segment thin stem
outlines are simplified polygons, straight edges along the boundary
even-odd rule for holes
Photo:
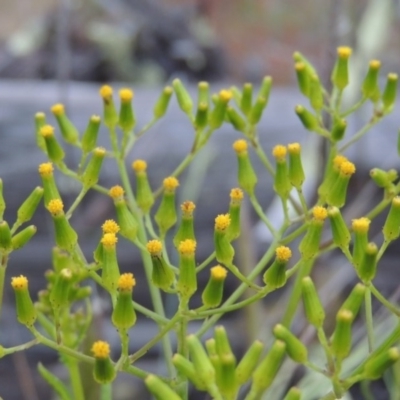
[[[2,348],[2,351],[5,353],[1,355],[3,356],[8,355],[13,353],[26,350],[33,346],[38,344],[39,342],[39,340],[38,339],[34,339],[30,341],[23,344],[8,348]]]
[[[211,253],[201,264],[196,267],[196,273],[198,273],[202,270],[209,264],[211,263],[211,262],[215,257],[215,251]]]
[[[260,218],[265,224],[273,235],[276,236],[276,231],[262,209],[255,196],[254,195],[250,195],[250,200],[257,214]]]
[[[265,167],[271,175],[273,178],[275,175],[275,171],[272,165],[264,151],[260,145],[257,138],[255,138],[252,142],[254,148],[256,152],[256,153]]]
[[[391,242],[392,241],[385,240],[384,241],[381,246],[377,255],[377,261],[379,261],[383,255],[387,248]]]
[[[369,286],[372,293],[381,303],[386,308],[397,316],[400,317],[400,309],[399,309],[385,298],[371,282]]]
[[[8,254],[1,254],[0,252],[0,318],[1,316],[1,315],[3,299],[4,286],[6,269],[8,260]]]
[[[82,188],[80,192],[69,209],[66,214],[66,218],[69,219],[74,211],[83,199],[86,194],[88,190],[87,188]]]
[[[365,298],[365,304],[366,324],[367,330],[368,344],[370,354],[373,351],[374,347],[374,335],[373,320],[372,303],[371,290],[370,285],[366,285]]]
[[[82,383],[81,374],[79,368],[79,364],[77,360],[73,358],[68,358],[68,359],[65,364],[69,372],[70,377],[73,396],[74,399],[79,400],[85,400],[85,397]]]

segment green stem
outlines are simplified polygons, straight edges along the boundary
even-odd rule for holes
[[[280,244],[285,245],[289,243],[295,239],[299,236],[306,230],[307,230],[308,226],[307,224],[304,224],[291,233],[287,235],[287,236],[280,240]]]
[[[211,263],[211,262],[215,257],[215,251],[211,253],[201,264],[196,267],[196,273],[198,273],[202,270],[209,264]]]
[[[39,340],[38,339],[34,339],[30,341],[23,344],[8,348],[2,348],[2,352],[3,352],[2,356],[8,355],[13,353],[26,350],[33,346],[38,344],[39,342]]]
[[[259,143],[257,138],[255,138],[252,142],[254,148],[256,152],[256,153],[265,167],[271,175],[273,178],[275,175],[275,171],[267,156],[262,148]]]
[[[326,356],[329,372],[332,373],[334,372],[335,368],[333,357],[330,348],[328,344],[328,341],[324,330],[322,327],[317,329],[317,334],[319,341],[321,345],[324,350]]]
[[[294,285],[284,314],[281,323],[285,326],[289,328],[292,321],[297,310],[302,291],[301,284],[303,278],[309,275],[314,264],[314,258],[310,260],[303,261],[299,267],[299,271],[298,271]]]
[[[68,359],[65,363],[66,366],[69,372],[71,383],[73,396],[74,400],[85,400],[85,397],[79,367],[79,363],[76,359],[72,358],[68,358]]]
[[[262,209],[253,193],[251,196],[250,194],[250,200],[257,214],[260,218],[265,224],[273,235],[276,236],[276,231]]]
[[[369,286],[372,293],[382,304],[384,306],[398,317],[400,317],[400,309],[399,309],[385,298],[372,283]]]
[[[370,354],[373,351],[374,347],[374,335],[373,320],[372,303],[371,290],[370,285],[366,285],[365,298],[365,304],[366,324],[367,330],[368,344]]]
[[[178,323],[177,336],[177,350],[183,357],[188,358],[188,347],[186,341],[188,322],[187,318],[183,317]],[[177,393],[181,396],[183,400],[188,400],[188,380],[186,376],[178,372],[178,380]],[[181,298],[180,300],[179,311],[181,314],[186,312],[188,309],[188,302]]]
[[[0,318],[1,316],[2,306],[3,298],[4,286],[6,269],[7,265],[8,255],[6,254],[1,254],[0,252]]]
[[[87,188],[82,188],[80,192],[73,203],[69,209],[66,214],[66,218],[69,219],[74,211],[83,199],[86,194],[88,190]]]

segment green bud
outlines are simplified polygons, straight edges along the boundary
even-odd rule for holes
[[[208,104],[204,102],[201,102],[198,106],[195,119],[195,125],[196,129],[202,129],[206,127],[208,123]]]
[[[238,168],[238,181],[240,186],[244,190],[250,195],[254,195],[254,189],[257,183],[258,178],[252,166],[247,150],[247,142],[244,140],[238,140],[233,143],[233,148],[237,154]]]
[[[52,106],[51,110],[57,121],[61,134],[66,142],[70,144],[75,145],[79,142],[79,133],[77,129],[65,113],[64,106],[59,103]]]
[[[280,145],[278,145],[273,148],[273,155],[276,160],[276,167],[274,179],[274,183],[273,187],[275,192],[283,199],[287,199],[289,195],[292,188],[289,177],[289,172],[286,160],[287,147]]]
[[[41,163],[38,170],[41,177],[43,186],[44,194],[44,202],[46,206],[51,200],[56,199],[61,199],[54,177],[53,172],[53,165],[50,163]]]
[[[67,268],[63,268],[58,274],[55,282],[50,294],[50,301],[53,309],[58,309],[61,307],[67,306],[69,303],[69,295],[71,287],[73,275],[71,270]]]
[[[120,272],[117,259],[116,248],[117,238],[114,233],[107,233],[102,236],[101,242],[103,246],[102,257],[102,277],[101,275],[103,286],[111,293],[116,293],[118,283],[120,276]]]
[[[113,90],[109,85],[105,85],[100,88],[99,94],[102,98],[103,102],[103,116],[104,124],[110,129],[115,128],[118,122],[119,118],[118,114],[116,110],[113,98]]]
[[[323,307],[318,296],[315,286],[310,277],[306,277],[302,279],[302,291],[303,303],[306,316],[308,321],[317,328],[322,328],[325,317],[325,312]]]
[[[354,164],[349,161],[344,161],[340,166],[339,174],[336,179],[326,197],[326,200],[329,205],[334,206],[340,208],[344,206],[346,200],[347,190],[348,184],[351,177],[355,172],[355,168]]]
[[[24,325],[31,326],[33,325],[37,317],[37,314],[29,293],[28,286],[28,279],[24,276],[20,275],[19,277],[12,277],[11,284],[14,290],[16,302],[16,306],[17,318],[20,323]]]
[[[322,233],[324,221],[328,215],[327,211],[324,207],[316,206],[313,210],[313,218],[308,224],[308,228],[305,235],[299,244],[299,248],[301,255],[304,260],[308,260],[316,256],[319,250],[319,245]]]
[[[184,86],[180,79],[174,79],[172,83],[177,99],[179,106],[183,112],[187,114],[189,116],[191,116],[192,111],[193,107],[193,103],[190,95]]]
[[[99,129],[100,127],[101,118],[100,117],[96,115],[92,115],[89,121],[86,129],[82,137],[82,149],[85,154],[89,153],[90,152],[96,147]]]
[[[306,67],[305,63],[301,61],[299,61],[295,63],[295,68],[297,80],[298,85],[300,90],[304,96],[309,97],[310,89],[310,77],[309,72]]]
[[[3,195],[3,182],[1,178],[0,180],[0,220],[4,219],[3,218],[4,213],[6,206],[6,204]]]
[[[214,239],[214,243],[217,261],[228,266],[231,266],[234,256],[234,249],[231,244],[227,236],[228,229],[230,224],[230,219],[229,214],[222,214],[217,216],[215,220]]]
[[[118,290],[117,299],[114,306],[111,318],[114,326],[119,330],[124,330],[128,329],[134,325],[137,319],[132,300],[132,292],[136,282],[132,273],[124,273],[119,277],[117,286]]]
[[[331,228],[333,237],[333,241],[339,248],[344,249],[348,249],[349,244],[351,239],[351,236],[348,228],[339,209],[336,207],[330,207],[328,210],[328,216],[330,220]]]
[[[351,311],[344,309],[340,309],[336,316],[336,326],[333,335],[331,344],[331,348],[334,356],[338,359],[342,360],[348,356],[350,352],[351,348],[352,340],[352,323],[354,319],[354,315]]]
[[[310,103],[313,109],[318,113],[320,113],[324,105],[323,90],[322,86],[317,75],[312,75],[310,78],[310,86],[309,93]]]
[[[286,267],[289,260],[292,254],[291,250],[287,247],[283,246],[279,246],[276,250],[276,255],[275,259],[270,267],[268,268],[263,277],[263,280],[266,285],[272,289],[276,289],[281,287],[285,285],[287,279],[286,274]]]
[[[185,202],[181,204],[182,216],[181,222],[176,234],[173,240],[175,247],[179,247],[179,243],[187,239],[191,239],[195,241],[196,240],[194,231],[193,220],[193,212],[196,206],[193,202],[189,201],[185,201]]]
[[[322,201],[326,201],[325,200],[332,187],[336,181],[340,173],[340,168],[341,164],[348,160],[344,156],[336,154],[333,151],[327,163],[323,181],[321,185],[320,185],[318,189],[318,193]]]
[[[262,393],[270,387],[280,367],[282,362],[285,355],[286,348],[286,344],[282,341],[276,340],[272,346],[264,359],[263,359],[255,370],[252,376],[252,383],[248,397],[251,399],[257,399],[261,398]]]
[[[377,263],[378,248],[375,243],[371,242],[367,244],[364,250],[364,254],[361,260],[361,262],[357,271],[360,278],[364,283],[368,283],[372,281],[376,275]]]
[[[347,121],[344,119],[336,118],[333,125],[331,135],[332,140],[336,142],[342,140],[345,134],[347,126]]]
[[[36,143],[39,148],[44,152],[47,154],[47,151],[45,142],[43,137],[40,133],[41,128],[45,125],[46,125],[46,117],[44,113],[43,112],[39,112],[35,114],[35,129]]]
[[[175,278],[174,272],[171,268],[166,262],[162,254],[162,243],[158,240],[152,240],[147,243],[147,249],[150,253],[153,266],[152,273],[152,280],[153,284],[160,288],[164,290],[168,290],[174,282]]]
[[[163,238],[167,231],[175,224],[177,220],[177,216],[175,202],[175,191],[179,183],[177,179],[173,177],[165,178],[163,182],[164,190],[160,205],[154,217],[156,222],[159,227],[160,233]]]
[[[343,47],[338,47],[337,52],[338,58],[337,56],[336,62],[334,66],[331,78],[332,84],[341,91],[348,85],[349,81],[349,70],[348,61],[352,53],[352,49],[348,47],[342,46]]]
[[[187,239],[180,242],[178,246],[179,258],[179,278],[177,284],[177,289],[183,299],[189,300],[190,297],[194,294],[197,289],[197,284],[196,265],[195,256],[196,242],[191,239]]]
[[[158,99],[153,109],[153,114],[155,119],[159,119],[164,116],[167,110],[173,92],[173,88],[170,86],[166,86],[163,90]]]
[[[243,198],[243,194],[242,190],[238,188],[231,189],[230,195],[231,201],[230,200],[229,212],[230,222],[227,233],[227,237],[230,242],[236,239],[240,236],[241,228],[241,205]]]
[[[92,349],[94,356],[95,360],[94,365],[93,374],[95,381],[101,384],[106,384],[112,382],[116,376],[116,372],[109,356],[110,352],[110,348],[108,342],[98,341],[93,344]]]
[[[272,85],[272,77],[270,76],[265,76],[262,81],[261,86],[258,93],[258,98],[263,98],[268,102],[269,97]]]
[[[390,113],[393,109],[394,105],[396,101],[397,93],[398,75],[394,73],[389,73],[387,77],[387,80],[382,97],[383,109],[384,113],[386,114]]]
[[[45,125],[40,129],[40,133],[44,139],[46,147],[47,154],[50,160],[56,164],[61,162],[65,158],[65,154],[62,148],[58,142],[54,135],[54,128],[49,125]]]
[[[224,121],[225,116],[228,103],[232,97],[232,93],[228,90],[221,90],[219,93],[217,102],[216,102],[215,106],[211,112],[208,121],[210,128],[215,129],[220,127]]]
[[[301,105],[297,105],[295,108],[295,111],[303,125],[307,130],[314,131],[319,127],[319,122],[317,117]]]
[[[383,228],[383,234],[385,241],[391,241],[397,239],[400,235],[400,196],[395,196],[392,200],[391,206],[385,222]]]
[[[354,320],[358,313],[362,304],[363,304],[366,287],[363,284],[359,283],[357,284],[356,284],[351,292],[345,301],[340,308],[340,312],[342,310],[347,310],[351,312]]]
[[[210,98],[209,89],[209,83],[205,81],[202,81],[198,83],[198,104],[204,103],[208,105],[209,103],[209,96]]]
[[[175,354],[172,359],[172,363],[173,363],[175,367],[179,372],[181,374],[188,378],[190,382],[192,382],[196,388],[201,391],[205,391],[207,389],[202,382],[198,378],[196,371],[192,362],[191,362],[180,354]]]
[[[257,365],[264,347],[264,345],[261,341],[257,340],[252,343],[252,344],[244,355],[240,362],[237,365],[235,373],[236,381],[238,385],[242,385],[248,381],[253,373]]]
[[[353,259],[353,263],[357,271],[359,267],[362,259],[364,255],[365,248],[367,247],[368,241],[368,236],[369,226],[371,221],[368,218],[365,217],[361,218],[352,220],[352,227],[354,234],[353,247],[353,251],[352,255]]]
[[[128,133],[133,130],[136,123],[136,120],[132,106],[133,93],[132,90],[126,88],[119,90],[119,94],[121,102],[119,113],[119,119],[118,123],[124,133]]]
[[[387,188],[390,186],[391,182],[389,179],[387,171],[378,168],[374,168],[370,170],[370,176],[374,182],[377,186],[383,188]]]
[[[11,250],[12,248],[12,241],[11,232],[8,223],[5,221],[1,221],[0,224],[0,250],[3,251],[7,252]]]
[[[369,64],[369,68],[368,70],[362,86],[362,92],[364,97],[369,99],[375,102],[375,101],[379,100],[380,96],[380,92],[378,83],[379,73],[380,68],[381,64],[379,60],[372,60]]]
[[[71,255],[57,247],[53,247],[52,252],[52,263],[54,270],[56,273],[60,273],[62,269],[68,268],[69,269],[74,269],[75,265],[72,259]]]
[[[240,108],[243,113],[247,116],[248,116],[251,110],[252,106],[253,85],[250,83],[245,83],[243,86],[241,99],[240,104]]]
[[[71,226],[64,213],[63,208],[63,202],[59,199],[53,199],[47,204],[47,208],[51,214],[54,225],[56,242],[57,246],[64,250],[71,251],[74,249],[76,244],[77,244],[78,238],[77,234]]]
[[[312,64],[303,54],[299,52],[295,52],[293,55],[293,58],[295,62],[300,62],[304,64],[306,68],[309,75],[317,75],[317,71],[316,70]]]
[[[296,189],[300,190],[305,179],[305,176],[302,164],[301,155],[301,147],[299,143],[292,143],[287,146],[289,154],[289,178],[290,182]]]
[[[240,132],[245,132],[246,128],[246,123],[242,116],[237,112],[235,108],[228,106],[226,112],[229,121],[236,130]]]
[[[24,202],[19,208],[17,212],[17,224],[21,224],[30,220],[35,212],[38,205],[43,195],[44,190],[40,187],[36,187]]]
[[[134,242],[137,236],[138,223],[133,215],[128,208],[125,198],[120,199],[115,199],[114,203],[116,211],[118,224],[120,227],[120,234],[127,239]]]
[[[147,388],[157,399],[179,400],[183,400],[170,386],[155,375],[149,374],[144,381]]]
[[[256,101],[250,111],[248,116],[248,120],[250,124],[254,125],[258,124],[266,107],[267,103],[267,99],[263,97],[257,97]]]
[[[147,163],[142,160],[137,160],[132,163],[132,167],[135,173],[136,177],[136,200],[139,207],[144,213],[148,213],[154,203],[154,198],[148,179],[147,173],[146,171],[147,167]]]
[[[366,362],[364,367],[363,374],[364,379],[370,380],[374,380],[378,379],[382,376],[384,372],[400,359],[400,352],[398,348],[392,347],[378,355],[374,355]]]
[[[32,237],[33,237],[37,230],[36,226],[32,225],[31,225],[14,235],[11,239],[11,245],[13,250],[16,250],[21,248],[26,245],[25,244],[29,242]]]
[[[227,270],[221,266],[218,265],[210,269],[210,277],[208,282],[203,291],[202,295],[202,299],[203,305],[209,308],[213,308],[217,307],[221,304],[223,296],[224,282],[226,278],[227,274]]]
[[[215,374],[215,370],[201,343],[197,337],[193,333],[187,337],[187,342],[189,349],[190,356],[196,371],[198,378],[202,385],[208,388],[214,384],[216,378]]]
[[[301,390],[296,387],[292,387],[288,392],[283,400],[300,400],[301,398]]]
[[[308,352],[306,346],[294,335],[284,326],[280,324],[278,324],[274,327],[273,332],[276,338],[282,340],[286,345],[286,352],[288,353],[289,357],[293,359],[297,363],[303,364],[307,362],[308,356]]]
[[[98,181],[102,164],[106,153],[105,149],[101,147],[98,147],[94,149],[92,157],[89,162],[85,170],[82,175],[81,180],[84,188],[87,190],[95,185]]]

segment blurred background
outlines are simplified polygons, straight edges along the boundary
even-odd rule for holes
[[[354,81],[364,75],[370,58],[382,59],[382,76],[400,70],[400,0],[57,0],[0,0],[0,171],[7,203],[6,218],[13,222],[16,210],[34,186],[40,184],[36,166],[46,159],[35,146],[33,116],[37,111],[46,111],[50,123],[54,123],[48,109],[57,101],[65,102],[69,115],[80,131],[84,129],[90,114],[102,112],[97,92],[101,83],[115,82],[115,87],[129,86],[135,89],[135,107],[140,127],[151,119],[152,107],[162,87],[176,77],[181,78],[193,93],[199,80],[211,81],[213,89],[251,81],[257,86],[265,74],[273,76],[274,86],[270,102],[260,126],[260,138],[268,154],[274,144],[306,137],[292,109],[303,100],[296,89],[292,57],[293,51],[302,51],[314,64],[327,85],[338,45],[348,45],[354,48],[352,63]],[[196,229],[199,235],[199,262],[208,256],[212,243],[210,233],[215,215],[225,211],[229,190],[236,184],[235,156],[226,145],[238,137],[236,132],[224,124],[196,165],[187,174],[189,184],[181,188],[181,201],[188,199],[198,201]],[[166,117],[141,139],[132,156],[148,159],[150,182],[156,187],[190,150],[192,130],[174,101]],[[357,146],[357,151],[351,154],[357,166],[358,177],[352,186],[357,207],[347,209],[347,220],[360,215],[380,193],[375,188],[365,184],[369,169],[377,165],[398,168],[398,157],[393,146],[400,122],[397,112]],[[6,400],[52,399],[47,386],[35,371],[38,359],[62,378],[66,376],[54,353],[41,346],[0,361],[0,395]],[[26,248],[13,254],[7,276],[22,273],[28,275],[34,294],[45,286],[43,272],[51,266],[52,226],[43,206],[32,222],[40,227],[38,233]],[[271,296],[272,301],[252,309],[248,315],[238,312],[228,314],[225,322],[237,353],[241,353],[255,337],[267,338],[279,312],[277,300],[287,292]],[[107,198],[89,194],[74,216],[73,222],[84,241],[83,249],[89,258],[99,239],[99,227],[106,218],[113,218],[114,211]],[[342,293],[336,288],[348,289],[355,278],[339,258],[322,260],[328,266],[320,276],[325,304],[332,304],[332,316]],[[29,340],[30,334],[15,321],[13,292],[7,286],[0,324],[0,343],[7,347]],[[241,243],[244,265],[254,265],[254,259],[265,252],[268,240],[265,231],[253,229],[257,219],[249,206],[245,211],[248,242]],[[386,273],[378,276],[379,282],[388,296],[398,290],[397,251],[388,257]],[[125,375],[116,387],[116,399],[145,399],[142,383]],[[121,268],[124,272],[140,267],[140,256],[122,241],[118,248]],[[134,352],[156,333],[156,326],[145,317],[135,328]],[[274,201],[271,182],[255,159],[255,166],[260,173],[260,202],[265,209]],[[159,348],[155,348],[137,364],[144,369],[162,371]],[[64,201],[71,204],[80,188],[60,176],[58,182]],[[118,355],[119,343],[114,328],[105,320],[97,328],[96,334],[109,339]],[[302,379],[316,394],[320,380],[305,381],[304,373],[290,365],[284,367],[294,383]],[[315,142],[303,145],[309,165],[315,169],[318,146]],[[114,166],[104,169],[102,185],[111,186],[118,178]],[[378,399],[400,399],[390,396],[385,384],[379,382],[372,387]],[[295,324],[296,332],[305,336],[309,343],[314,339],[299,316]],[[143,305],[151,307],[146,285],[140,285],[135,292]],[[370,114],[359,113],[349,124],[352,132],[364,123]],[[67,165],[74,165],[79,157],[71,151],[67,157]],[[238,285],[232,278],[226,288],[226,296]],[[176,305],[165,298],[167,312],[172,313]],[[346,90],[349,99],[357,99],[358,91]],[[101,305],[106,316],[109,311],[109,303],[105,300]],[[99,144],[107,145],[107,134],[103,131]],[[355,388],[353,399],[361,399],[360,388]],[[380,221],[371,230],[377,235],[380,231]],[[83,371],[90,387],[91,371]],[[364,338],[364,331],[357,331],[359,344]],[[97,400],[98,393],[92,389],[90,400]],[[272,207],[268,215],[273,218],[278,212]],[[203,285],[209,275],[203,274],[200,278]]]

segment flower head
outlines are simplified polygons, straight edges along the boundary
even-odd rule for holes
[[[120,228],[119,226],[114,220],[110,219],[108,220],[106,220],[102,226],[102,229],[104,234],[108,233],[112,233],[115,234],[119,232]]]
[[[51,108],[51,111],[54,115],[59,116],[64,114],[65,113],[65,109],[63,104],[59,103],[56,103],[58,104],[54,104]]]
[[[21,275],[17,277],[12,277],[11,282],[11,284],[14,290],[22,290],[27,289],[28,285],[28,280],[25,276]]]
[[[294,154],[300,154],[301,150],[301,146],[300,144],[296,142],[297,143],[292,143],[288,144],[288,149],[289,153],[293,155]]]
[[[118,238],[116,237],[115,233],[105,233],[102,238],[101,241],[102,245],[106,248],[111,248],[115,247],[116,243],[118,242]]]
[[[243,191],[239,188],[232,188],[230,192],[230,196],[231,200],[240,201],[242,200],[244,196]]]
[[[54,136],[54,127],[50,125],[44,125],[44,126],[40,128],[40,135],[45,138]]]
[[[103,85],[100,89],[99,94],[100,92],[100,95],[104,100],[109,99],[110,99],[113,93],[113,89],[108,85]]]
[[[352,50],[350,47],[346,46],[342,46],[337,48],[337,53],[339,57],[340,58],[344,59],[348,59],[351,55],[352,54]]]
[[[215,219],[215,229],[219,231],[222,231],[226,230],[229,226],[231,221],[230,216],[229,214],[219,214]]]
[[[286,146],[280,145],[278,145],[274,147],[272,153],[275,159],[279,161],[284,160],[286,156],[287,152],[287,150]]]
[[[364,233],[368,232],[371,221],[369,218],[365,217],[361,217],[361,218],[352,220],[352,228],[354,232],[359,233]]]
[[[111,187],[109,191],[109,195],[114,199],[116,199],[121,198],[124,194],[124,190],[121,186],[117,185],[112,187]]]
[[[227,274],[227,270],[223,267],[219,265],[215,266],[210,269],[212,278],[213,278],[216,280],[223,280],[226,278]]]
[[[139,172],[145,172],[147,168],[147,164],[146,161],[139,159],[140,160],[136,160],[132,163],[132,167],[134,171],[138,173]]]
[[[345,176],[350,176],[354,174],[356,170],[355,166],[352,162],[348,161],[344,161],[340,166],[340,173]]]
[[[312,211],[313,213],[314,219],[318,220],[323,221],[327,218],[328,214],[327,209],[321,206],[315,206]]]
[[[100,341],[100,340],[93,343],[91,350],[95,358],[99,359],[104,359],[109,357],[110,353],[110,346],[106,341]]]
[[[52,215],[56,215],[62,212],[64,207],[63,202],[59,199],[53,199],[48,203],[47,207],[49,211]]]
[[[134,286],[136,285],[136,281],[133,274],[131,273],[125,273],[121,275],[118,280],[118,289],[122,290],[123,291],[131,291]]]
[[[246,141],[242,139],[238,139],[240,140],[236,140],[233,144],[233,146],[232,146],[236,153],[239,154],[245,153],[247,151],[248,145]]]
[[[147,243],[146,247],[149,252],[152,256],[157,256],[161,254],[162,248],[162,242],[158,240],[151,240]]]
[[[53,169],[53,164],[49,162],[45,163],[40,164],[38,169],[39,173],[42,177],[48,177],[53,175],[54,167]]]
[[[185,255],[193,255],[196,249],[196,241],[191,239],[188,239],[181,241],[178,246],[178,250],[180,254]]]
[[[122,102],[126,103],[131,101],[133,97],[133,92],[131,89],[127,88],[124,88],[119,91],[119,95]]]
[[[164,189],[169,191],[173,191],[179,186],[179,182],[177,178],[170,176],[172,177],[168,177],[163,180],[163,185]]]
[[[291,258],[292,254],[291,249],[285,246],[278,246],[275,251],[277,260],[281,261],[286,262]]]

